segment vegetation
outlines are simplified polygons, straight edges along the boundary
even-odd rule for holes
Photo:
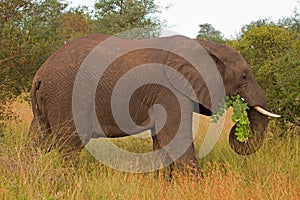
[[[154,2],[154,0],[121,0],[123,1],[117,0],[98,0],[95,5],[96,11],[96,16],[99,20],[102,25],[100,31],[100,32],[108,34],[113,34],[118,33],[136,28],[158,28],[163,26],[163,22],[154,15],[160,12],[159,8]]]
[[[212,41],[221,43],[225,43],[225,39],[221,32],[215,29],[211,24],[206,23],[204,24],[200,24],[199,27],[200,29],[196,38],[199,39],[203,39]]]
[[[300,34],[299,30],[294,28],[299,26],[300,22],[300,18],[296,16],[294,18],[282,21],[277,24],[266,20],[261,20],[244,27],[240,36],[235,41],[231,41],[230,44],[240,51],[243,56],[254,71],[256,75],[257,79],[265,94],[268,105],[274,113],[279,113],[283,116],[279,121],[282,123],[278,125],[284,128],[289,122],[297,126],[300,126],[299,120],[300,106],[300,95],[299,91],[300,85],[300,39],[299,41]]]
[[[32,78],[43,62],[60,46],[71,39],[90,33],[103,33],[112,34],[129,29],[147,26],[160,29],[165,23],[156,17],[160,10],[153,0],[97,0],[94,12],[85,7],[67,8],[65,1],[53,0],[1,0],[0,5],[0,124],[5,125],[0,127],[0,199],[300,199],[300,126],[299,122],[300,104],[299,88],[300,84],[300,15],[297,9],[294,16],[275,22],[267,20],[259,20],[243,27],[236,39],[226,40],[220,31],[215,30],[210,24],[200,25],[199,38],[228,43],[240,51],[255,73],[257,79],[265,94],[269,108],[274,112],[283,116],[280,120],[272,121],[267,130],[266,140],[261,150],[251,156],[238,156],[230,148],[228,142],[228,131],[233,125],[228,115],[221,139],[211,153],[200,161],[205,177],[201,179],[176,173],[171,183],[160,179],[153,179],[153,174],[130,174],[116,171],[100,164],[87,152],[83,152],[76,166],[61,158],[56,150],[44,154],[32,146],[32,140],[27,137],[28,128],[32,117],[30,108],[27,102]],[[143,152],[152,148],[150,139],[126,138],[113,141],[129,151]],[[195,134],[196,149],[198,152],[210,119],[201,116],[201,126]]]
[[[252,138],[252,134],[250,132],[250,122],[247,116],[247,110],[249,110],[249,108],[247,104],[241,99],[240,95],[237,95],[233,96],[228,96],[226,97],[226,101],[219,103],[219,107],[217,112],[211,117],[211,121],[216,124],[220,117],[224,115],[225,111],[232,107],[233,112],[232,116],[232,120],[236,125],[235,136],[236,134],[236,139],[241,142],[245,142],[250,138]]]
[[[268,105],[272,112],[277,113],[284,117],[277,120],[277,125],[283,129],[279,135],[281,135],[288,129],[293,129],[300,126],[300,95],[299,91],[300,85],[300,39],[300,14],[296,9],[294,16],[274,22],[267,19],[264,19],[250,23],[242,28],[240,33],[236,39],[228,40],[224,40],[221,33],[217,31],[209,24],[201,24],[198,38],[219,42],[225,42],[232,46],[240,52],[254,72],[258,82],[264,92]]]
[[[50,0],[39,3],[27,0],[18,0],[11,1],[5,0],[0,2],[0,28],[1,32],[0,37],[0,110],[4,110],[2,105],[5,105],[7,100],[14,98],[24,92],[28,92],[31,87],[31,81],[36,71],[39,67],[51,54],[59,45],[63,44],[63,40],[57,36],[58,30],[62,13],[66,5]],[[0,121],[4,116],[0,111]]]
[[[22,117],[23,123],[9,122],[11,126],[5,130],[6,134],[0,138],[0,199],[167,199],[252,199],[300,199],[300,135],[290,135],[284,140],[273,136],[279,129],[273,124],[269,127],[267,133],[267,139],[262,149],[253,155],[247,156],[240,156],[234,153],[230,148],[227,140],[228,136],[228,130],[232,125],[229,120],[224,127],[224,131],[218,143],[209,155],[200,160],[204,174],[204,179],[195,178],[191,175],[185,176],[176,172],[171,183],[162,179],[154,179],[152,173],[146,174],[130,174],[111,169],[101,164],[84,150],[80,156],[79,162],[77,167],[72,166],[68,161],[63,160],[58,152],[54,150],[46,154],[36,150],[28,139],[26,135],[31,116],[29,115],[30,108],[24,104],[17,105],[19,111],[24,110]],[[131,152],[139,152],[143,150],[151,149],[151,140],[139,138],[123,138],[113,142]],[[203,125],[195,135],[196,151],[199,152],[200,145],[206,131]],[[202,125],[208,124],[210,120],[202,116],[201,121]]]
[[[49,56],[63,44],[68,41],[77,37],[90,33],[97,33],[114,34],[134,28],[139,28],[147,26],[158,30],[164,23],[156,17],[160,10],[156,5],[153,0],[126,0],[120,1],[102,0],[98,0],[95,5],[95,10],[92,11],[85,7],[80,7],[67,9],[67,4],[59,0],[2,0],[0,3],[0,66],[0,125],[2,120],[11,117],[10,113],[5,111],[9,104],[13,99],[21,94],[28,93],[31,88],[31,82],[36,71]]]

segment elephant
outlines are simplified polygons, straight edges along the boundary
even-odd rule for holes
[[[175,36],[142,40],[134,40],[118,39],[113,42],[104,42],[113,37],[107,35],[95,34],[81,37],[67,43],[57,50],[38,70],[32,82],[31,98],[34,117],[31,126],[31,131],[41,144],[47,146],[45,141],[51,141],[59,147],[61,151],[73,155],[77,155],[91,139],[100,137],[117,138],[139,133],[146,130],[150,130],[153,143],[153,151],[161,152],[157,156],[157,163],[170,174],[174,165],[184,171],[190,166],[194,174],[201,172],[195,152],[192,133],[192,112],[210,116],[216,111],[216,106],[224,97],[239,94],[249,106],[248,117],[251,123],[251,130],[253,137],[246,142],[241,142],[236,139],[234,126],[229,133],[229,142],[232,149],[238,154],[247,155],[255,152],[262,146],[269,117],[278,117],[268,111],[263,92],[258,84],[252,71],[238,51],[227,45],[199,39],[190,39],[183,36]],[[192,48],[186,43],[175,45],[179,40],[190,41],[199,45],[202,49],[201,55],[209,57],[209,61],[200,60],[202,66],[209,65],[215,65],[223,87],[218,88],[214,91],[209,91],[208,85],[214,85],[217,81],[214,74],[207,75],[206,69],[198,73],[191,62],[187,61],[184,57],[176,54],[176,49],[185,50],[190,54],[195,54],[197,49]],[[136,66],[141,66],[139,75],[128,78],[124,78],[126,87],[119,83],[120,91],[113,92],[119,80],[128,72],[132,72]],[[82,77],[83,83],[78,83],[78,75],[83,64],[93,70],[104,69],[97,75],[93,74],[97,72],[91,71]],[[83,89],[76,93],[73,88],[82,86],[92,80],[96,85],[93,90],[96,94],[89,93],[90,85],[83,86]],[[130,93],[130,85],[135,80],[142,81],[146,79],[145,84],[136,88]],[[125,128],[120,128],[115,113],[126,121]],[[97,55],[95,49],[103,42],[106,49]],[[121,93],[126,96],[129,92],[130,96],[128,101],[124,102],[117,96]],[[127,116],[122,114],[125,106],[128,106],[129,121],[127,126]],[[114,95],[119,100],[116,106],[111,106],[111,102]],[[114,58],[111,62],[106,62],[107,67],[103,68],[105,59]],[[83,114],[78,113],[74,114],[74,110],[83,108]],[[89,63],[88,56],[94,53],[94,60]],[[175,51],[170,51],[162,45],[170,45]],[[129,50],[117,55],[113,55],[124,48]],[[75,100],[73,95],[80,95],[85,98]],[[175,73],[170,72],[162,66],[169,66]],[[154,48],[152,44],[158,44],[162,48]],[[183,90],[189,91],[192,87],[192,94],[187,94]],[[183,127],[179,126],[184,119]],[[181,76],[185,78],[185,82],[181,80]],[[155,62],[155,66],[148,65]],[[160,80],[162,84],[155,83]],[[156,80],[151,81],[149,77]],[[146,44],[147,48],[142,48]],[[74,101],[78,102],[74,106]]]

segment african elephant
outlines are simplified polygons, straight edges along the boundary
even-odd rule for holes
[[[184,169],[188,166],[192,166],[198,171],[199,165],[194,150],[192,131],[192,115],[193,111],[210,116],[216,109],[217,103],[221,101],[223,97],[238,94],[247,102],[250,107],[248,114],[250,120],[253,137],[245,143],[237,141],[234,133],[235,129],[231,130],[229,140],[232,149],[239,154],[250,154],[256,151],[262,145],[264,138],[264,132],[268,123],[268,116],[277,116],[265,110],[266,101],[253,73],[241,55],[230,46],[203,40],[193,40],[180,36],[141,40],[126,40],[118,39],[113,42],[107,42],[102,48],[98,48],[99,52],[95,51],[97,46],[111,37],[106,35],[89,35],[74,40],[64,45],[51,56],[40,68],[33,79],[31,97],[34,116],[31,129],[36,133],[40,141],[53,140],[65,152],[79,152],[91,138],[104,137],[122,137],[151,129],[154,151],[164,149],[163,153],[157,154],[159,163],[167,163],[166,166],[174,162],[179,167]],[[176,53],[176,49],[185,50],[192,55],[197,52],[195,48],[190,48],[187,41],[195,42],[204,50],[200,56],[208,56],[210,60],[201,62],[203,69],[200,73],[195,69],[192,63]],[[222,82],[224,94],[220,96],[222,92],[222,87],[209,92],[208,84],[214,85],[217,78],[207,72],[207,65],[215,65]],[[114,92],[114,88],[118,82],[127,72],[132,71],[137,66],[143,66],[142,73],[127,79],[119,92]],[[120,128],[114,114],[114,110],[122,116],[124,105],[129,107],[129,117],[134,123],[125,123],[125,128]],[[96,84],[94,89],[95,95],[89,92],[89,83],[78,92],[74,92],[74,88],[83,85],[93,79]],[[120,93],[126,96],[130,92],[129,101],[124,103],[121,97],[115,107],[110,104],[114,95],[117,99]],[[83,82],[78,83],[78,75],[83,64],[92,69],[86,74],[81,76]],[[138,86],[131,94],[128,87],[135,82],[146,80],[143,86]],[[98,77],[94,77],[98,68],[104,69]],[[76,119],[79,114],[77,120],[84,119],[82,123],[78,122],[82,128],[77,128]],[[162,66],[167,66],[175,70],[173,74]],[[105,59],[116,58],[106,63],[107,67],[103,68]],[[83,114],[74,113],[74,109],[82,109]],[[94,59],[90,62],[88,58],[89,54],[94,54]],[[125,48],[130,49],[117,55],[113,55]],[[163,45],[169,45],[174,51],[164,48]],[[76,95],[85,97],[83,99],[75,100]],[[179,40],[184,40],[184,43],[176,45]],[[192,87],[191,95],[185,93],[185,89],[189,92]],[[156,43],[161,48],[154,48]],[[185,78],[185,82],[181,80],[181,76]],[[183,127],[179,126],[184,121]],[[166,85],[157,84],[161,82]],[[162,110],[158,105],[163,106]],[[78,102],[74,106],[74,101]],[[127,119],[126,114],[123,119]]]

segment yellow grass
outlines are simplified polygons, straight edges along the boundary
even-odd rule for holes
[[[4,136],[0,138],[0,199],[188,199],[296,199],[300,199],[300,135],[286,133],[286,137],[280,138],[274,137],[281,130],[271,125],[267,134],[267,139],[262,149],[255,154],[248,156],[240,156],[233,153],[228,144],[226,131],[232,126],[230,121],[226,121],[225,130],[216,146],[211,153],[200,161],[205,177],[201,179],[192,176],[185,176],[177,172],[171,182],[160,179],[154,179],[152,173],[144,174],[133,174],[116,171],[105,166],[93,158],[87,151],[83,151],[80,156],[79,164],[75,167],[68,162],[61,159],[60,155],[55,150],[48,153],[43,153],[32,147],[26,135],[32,114],[29,106],[23,103],[15,103],[14,108],[21,116],[19,122],[8,122],[8,127],[4,131]],[[121,146],[132,151],[138,151],[151,148],[151,141],[137,138],[124,138],[116,141],[117,145]],[[196,134],[196,145],[198,151],[209,123],[208,118],[200,118],[204,127],[199,128]]]

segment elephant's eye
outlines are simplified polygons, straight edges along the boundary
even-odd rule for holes
[[[247,76],[245,72],[242,76],[243,80],[246,80],[247,78]]]

